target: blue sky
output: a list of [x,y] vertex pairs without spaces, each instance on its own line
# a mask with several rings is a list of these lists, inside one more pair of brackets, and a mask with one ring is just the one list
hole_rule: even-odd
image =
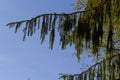
[[71,6],[76,0],[31,0],[0,0],[0,45],[0,80],[28,80],[26,79],[30,78],[30,80],[59,80],[59,73],[80,73],[81,71],[80,67],[85,67],[81,65],[83,63],[78,63],[74,55],[73,57],[74,49],[75,48],[67,48],[67,49],[63,51],[60,49],[59,42],[56,40],[53,51],[49,50],[49,45],[47,39],[46,40],[43,44],[43,45],[40,44],[39,35],[39,31],[38,31],[31,37],[27,37],[26,41],[24,42],[23,43],[22,38],[23,34],[21,30],[16,34],[14,33],[14,29],[10,29],[5,25],[9,22],[15,21],[19,21],[25,19],[30,19],[40,14],[49,13],[53,13],[55,12],[60,13],[67,12],[65,13],[73,12],[73,7]]

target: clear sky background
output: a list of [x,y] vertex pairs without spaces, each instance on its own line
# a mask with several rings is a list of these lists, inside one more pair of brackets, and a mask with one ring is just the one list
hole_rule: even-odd
[[49,50],[49,44],[47,38],[43,45],[40,44],[39,35],[39,31],[31,37],[27,37],[24,43],[22,40],[23,34],[21,30],[16,34],[14,33],[14,29],[9,29],[6,25],[8,22],[24,20],[25,19],[30,19],[40,14],[48,13],[52,13],[57,12],[55,13],[60,13],[67,12],[65,13],[73,12],[73,8],[71,5],[77,0],[0,0],[0,80],[28,80],[26,79],[30,78],[30,80],[59,80],[59,73],[80,73],[82,67],[84,68],[82,61],[81,63],[78,63],[76,58],[73,54],[74,52],[74,48],[67,48],[66,50],[62,51],[56,38],[55,42],[56,40],[53,51]]

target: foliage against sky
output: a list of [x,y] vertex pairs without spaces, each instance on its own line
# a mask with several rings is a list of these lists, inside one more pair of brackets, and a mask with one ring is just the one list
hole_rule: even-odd
[[[77,3],[81,5],[79,6],[83,6],[83,4],[86,4],[84,9],[85,11],[80,12],[82,11],[75,12],[68,14],[64,13],[60,14],[55,13],[38,15],[30,20],[25,20],[18,22],[13,22],[8,24],[9,27],[16,26],[15,32],[15,34],[23,22],[26,25],[23,30],[24,34],[23,39],[24,41],[26,36],[31,36],[37,31],[35,30],[40,28],[41,31],[40,36],[41,43],[43,43],[46,35],[49,35],[49,45],[50,49],[53,49],[53,47],[56,31],[59,32],[60,39],[59,39],[61,47],[64,51],[68,45],[74,45],[75,49],[75,53],[78,59],[79,59],[80,54],[81,54],[83,49],[85,49],[85,48],[90,50],[98,56],[98,53],[102,47],[106,48],[106,51],[110,52],[117,48],[116,47],[114,43],[117,41],[119,33],[119,22],[120,6],[118,0],[109,0],[111,1],[105,0],[106,1],[101,0],[97,1],[98,0],[88,0],[86,1],[82,0],[78,0]],[[117,25],[118,27],[116,27]]]
[[[63,39],[61,42],[62,44],[63,42],[63,49],[66,49],[66,47],[72,40],[72,45],[75,45],[76,53],[77,58],[79,58],[80,54],[82,54],[82,50],[80,49],[84,49],[86,48],[86,42],[90,43],[90,47],[87,46],[87,48],[91,49],[92,50],[96,53],[96,50],[100,49],[101,46],[105,48],[106,50],[106,46],[109,52],[109,50],[111,51],[111,44],[113,41],[113,46],[112,48],[116,48],[116,50],[120,48],[118,47],[120,46],[116,45],[114,47],[114,43],[119,43],[120,36],[119,25],[119,13],[120,11],[119,0],[114,0],[106,1],[107,3],[103,6],[101,5],[105,2],[102,1],[98,2],[98,3],[93,0],[89,0],[87,4],[85,9],[88,10],[87,12],[83,12],[73,13],[74,16],[71,16],[71,14],[64,15],[64,13],[56,15],[58,16],[57,20],[55,20],[55,13],[47,15],[42,16],[38,16],[29,20],[28,20],[24,22],[26,23],[28,21],[28,23],[36,24],[35,23],[35,19],[39,20],[40,17],[41,19],[41,26],[43,26],[44,27],[46,24],[45,25],[43,24],[47,22],[47,17],[51,15],[52,15],[52,27],[55,27],[54,22],[59,20],[61,16],[62,25],[66,26],[66,22],[71,24],[74,25],[72,20],[72,24],[71,21],[72,18],[73,20],[76,15],[77,17],[75,24],[76,24],[72,29],[72,32],[68,32],[71,31],[71,28],[68,27],[71,27],[67,25],[68,26],[66,31],[66,27],[61,26],[63,27],[59,30],[62,31],[62,32],[63,35],[59,37]],[[80,25],[83,24],[83,26],[85,26],[87,20],[89,23],[88,19],[89,17],[90,19],[90,23],[91,28],[90,30],[91,35],[90,36],[86,38],[86,33],[90,31],[87,31],[86,31],[80,34],[76,34],[78,33],[77,30],[81,30],[81,28],[77,26],[78,24],[79,23]],[[93,37],[97,36],[98,30],[96,30],[95,23],[97,23],[97,27],[99,22],[100,24],[98,25],[101,25],[102,20],[105,22],[103,28],[103,33],[100,34],[98,38],[92,39]],[[53,35],[54,31],[54,29],[57,33],[57,29],[52,28],[47,32],[51,33],[50,46],[51,50],[53,46],[54,36],[56,35]],[[43,28],[41,35],[41,41],[44,41],[44,37],[46,34],[44,30],[47,30]],[[27,27],[27,29],[26,31],[28,35],[31,35],[32,29]],[[16,30],[20,27],[20,23],[18,22],[19,23],[15,22]],[[98,44],[100,39],[100,42],[102,37],[102,43]],[[112,23],[112,31],[111,28],[109,26],[111,25],[111,21]],[[103,12],[104,14],[103,20],[102,18],[102,14]],[[90,11],[87,9],[92,9],[94,10]],[[94,9],[94,8],[95,7],[99,10]],[[95,35],[91,34],[94,32]],[[62,36],[68,37],[64,39],[65,38]],[[81,37],[83,38],[78,38],[78,36]],[[71,38],[75,40],[73,40],[69,39]],[[97,49],[95,48],[94,47],[94,46],[98,48]],[[109,35],[113,35],[113,36],[109,36]],[[82,23],[79,22],[80,20]],[[111,3],[108,2],[112,1],[111,2]],[[101,14],[99,14],[100,11]],[[12,26],[14,24],[13,22]],[[112,10],[111,8],[112,5]],[[45,22],[44,20],[45,17]],[[9,26],[11,25],[10,23]],[[112,32],[113,34],[110,33]],[[112,13],[112,17],[111,15]],[[33,31],[35,31],[34,29]],[[112,39],[110,38],[112,37]],[[80,16],[81,15],[83,16]]]

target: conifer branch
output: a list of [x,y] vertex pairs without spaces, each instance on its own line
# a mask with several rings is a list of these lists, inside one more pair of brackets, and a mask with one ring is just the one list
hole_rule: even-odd
[[[81,11],[77,11],[70,13],[62,13],[58,14],[60,13],[55,13],[43,14],[36,16],[35,19],[39,18],[43,16],[51,16],[49,15],[53,16],[51,15],[61,16],[68,15],[72,15],[80,13],[88,12],[96,9],[104,5],[105,3],[106,5],[107,0],[100,5],[89,10]],[[11,22],[7,24],[7,27],[10,23],[11,24],[24,23],[24,22],[31,21],[33,18],[30,20],[24,20],[15,22]]]
[[[36,31],[36,29],[41,29],[40,37],[41,43],[41,45],[44,41],[47,34],[50,33],[49,36],[49,43],[50,49],[53,49],[53,47],[55,36],[56,28],[59,30],[57,31],[60,35],[60,41],[61,49],[64,50],[70,43],[70,47],[74,43],[76,56],[79,60],[80,58],[80,54],[82,53],[82,49],[85,47],[88,48],[92,47],[91,52],[92,50],[94,54],[98,53],[100,48],[102,45],[103,43],[106,47],[108,52],[109,51],[112,51],[113,47],[113,27],[112,29],[113,24],[112,23],[114,19],[112,19],[111,12],[111,8],[113,5],[113,3],[112,3],[107,0],[104,1],[106,2],[100,2],[98,6],[93,8],[89,10],[72,12],[73,13],[63,13],[59,14],[55,13],[46,14],[42,14],[35,17],[30,20],[23,20],[21,21],[8,23],[7,25],[10,28],[14,26],[15,26],[15,34],[20,27],[22,23],[25,23],[25,26],[23,30],[24,35],[23,37],[23,41],[25,40],[26,36],[32,36]],[[109,24],[109,26],[105,27],[105,24]],[[104,29],[108,29],[110,31],[104,31]],[[106,40],[104,44],[102,41],[102,40]],[[117,14],[120,12],[118,11],[119,12],[115,14]],[[115,5],[116,7],[118,6],[116,5]],[[106,19],[107,16],[107,21]],[[107,37],[104,37],[105,36]],[[103,39],[104,38],[106,39]]]
[[[61,74],[60,78],[62,78],[63,75],[64,75],[65,79],[66,78],[70,76],[73,76],[74,77],[78,76],[82,74],[84,74],[88,72],[92,69],[96,69],[94,68],[98,65],[100,65],[103,63],[113,59],[113,58],[118,57],[118,61],[120,58],[120,54],[117,54],[110,57],[108,57],[108,58],[101,61],[95,64],[90,67],[85,71],[84,71],[81,73],[80,74]],[[120,65],[119,63],[115,65]],[[104,65],[106,65],[106,64],[102,64]],[[89,75],[91,75],[90,73]],[[68,78],[67,80],[69,80]],[[77,80],[79,80],[78,78]],[[110,62],[110,64],[111,64],[111,63]],[[99,74],[99,73],[98,72],[98,74]],[[111,74],[111,73],[110,72],[110,74]],[[99,77],[100,77],[100,76],[99,75]],[[89,79],[90,79],[90,78],[89,77]]]

